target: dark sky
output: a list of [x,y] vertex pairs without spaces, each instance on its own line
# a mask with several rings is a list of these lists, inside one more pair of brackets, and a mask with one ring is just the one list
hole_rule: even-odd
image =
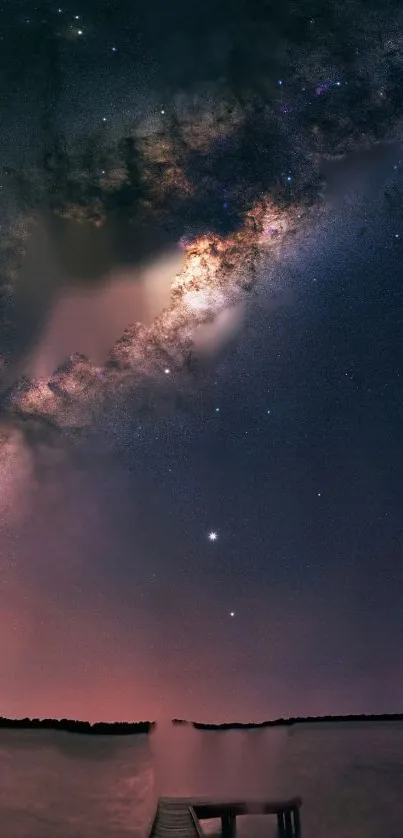
[[[403,390],[401,345],[403,214],[399,144],[370,157],[361,151],[328,173],[329,189],[307,227],[288,239],[261,267],[236,337],[196,376],[188,399],[186,377],[177,366],[167,375],[150,375],[144,388],[133,365],[130,382],[112,410],[99,401],[78,444],[52,445],[54,429],[44,425],[32,448],[28,431],[41,418],[33,417],[21,427],[20,412],[5,413],[2,434],[1,606],[0,677],[3,715],[74,716],[84,718],[156,718],[164,714],[222,721],[309,714],[399,712],[402,689],[402,406]],[[84,32],[62,37],[63,70],[52,108],[70,140],[101,125],[104,114],[115,136],[139,113],[152,119],[170,105],[161,100],[163,68],[176,59],[163,49],[164,15],[148,20],[146,3],[139,22],[128,5],[117,15],[100,4],[100,12],[63,5],[61,14],[51,6],[9,13],[10,39],[34,25],[35,15],[59,16]],[[29,55],[16,71],[17,94],[4,102],[3,160],[16,166],[20,156],[38,154],[45,142],[43,114],[34,104],[47,78],[46,53],[35,79],[29,80]],[[186,45],[183,61],[197,64],[188,46],[197,23],[184,6],[177,38]],[[211,12],[211,36],[217,45],[217,67],[229,50]],[[4,180],[3,227],[13,200],[12,181]],[[327,62],[322,78],[337,97],[337,78]],[[306,105],[293,98],[298,124],[303,122]],[[399,140],[399,113],[386,115]],[[168,82],[178,92],[186,90],[179,73]],[[385,186],[394,196],[393,204],[385,198]],[[384,89],[376,78],[374,92]]]

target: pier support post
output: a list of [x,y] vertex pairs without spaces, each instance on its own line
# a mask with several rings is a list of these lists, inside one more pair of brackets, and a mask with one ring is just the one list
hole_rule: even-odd
[[285,833],[286,838],[294,838],[294,834],[293,825],[292,815],[291,811],[287,811],[284,813]]
[[223,816],[221,820],[222,824],[222,838],[235,838],[236,834],[236,816],[230,813]]
[[293,811],[294,830],[294,834],[295,838],[300,838],[301,834],[301,829],[300,816],[299,809],[295,808]]
[[277,816],[278,832],[278,838],[300,838],[301,834],[300,816],[298,808],[296,808],[291,810],[278,812]]
[[280,811],[277,814],[278,836],[278,838],[286,838],[286,831],[284,817],[284,813]]

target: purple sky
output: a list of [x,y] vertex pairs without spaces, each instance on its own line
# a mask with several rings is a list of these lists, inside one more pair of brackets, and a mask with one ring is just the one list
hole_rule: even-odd
[[[264,270],[226,349],[205,363],[199,377],[190,384],[183,369],[149,377],[141,388],[135,373],[124,398],[112,392],[108,410],[99,402],[92,429],[56,440],[48,426],[30,442],[36,424],[8,416],[2,428],[0,515],[0,647],[1,715],[65,716],[95,719],[148,719],[168,715],[217,720],[258,719],[290,715],[399,711],[402,686],[402,456],[401,252],[403,233],[396,150],[371,159],[360,157],[339,177],[326,219],[314,218],[308,232],[285,244],[278,257]],[[87,48],[81,59],[69,57],[67,40],[64,96],[73,93],[60,116],[62,125],[75,113],[73,137],[102,121],[104,110],[109,124],[135,99],[151,119],[164,105],[152,85],[154,63],[146,60],[134,87],[127,81],[131,55],[119,23],[88,32],[82,12]],[[35,125],[34,84],[25,106],[17,102],[10,111],[2,141],[4,159],[14,161],[27,149],[23,125]],[[115,327],[112,312],[90,313],[91,338]],[[393,177],[398,197],[393,211],[386,205],[381,186]],[[124,54],[116,71],[109,69],[114,44]],[[54,309],[50,325],[56,344],[63,336]],[[105,84],[95,85],[97,55],[101,53]],[[0,209],[5,218],[13,199],[8,186]],[[151,339],[139,364],[154,357]],[[116,299],[120,324],[126,298]],[[33,349],[39,353],[44,331],[40,329]],[[273,288],[282,293],[273,303]]]

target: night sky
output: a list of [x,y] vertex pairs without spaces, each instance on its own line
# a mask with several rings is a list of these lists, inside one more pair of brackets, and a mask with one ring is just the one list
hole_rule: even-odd
[[[281,14],[269,2],[252,8],[162,3],[73,4],[3,4],[5,50],[1,58],[2,181],[0,203],[2,242],[2,371],[17,369],[3,385],[0,476],[0,715],[69,717],[95,719],[156,719],[164,715],[217,721],[263,719],[292,715],[401,712],[402,650],[403,359],[401,347],[403,215],[400,85],[403,45],[393,4],[348,4],[338,19],[337,5],[329,2],[329,20],[321,18],[313,3],[285,3]],[[250,129],[236,147],[223,145],[218,169],[224,172],[219,197],[198,174],[185,209],[170,197],[175,226],[168,226],[169,247],[155,244],[155,258],[164,260],[212,235],[225,244],[241,229],[246,212],[264,197],[288,230],[274,246],[247,239],[257,261],[253,271],[240,249],[233,273],[242,275],[243,284],[225,286],[220,270],[209,280],[208,293],[193,283],[191,261],[183,298],[172,297],[172,314],[127,334],[127,360],[103,365],[74,359],[61,384],[17,379],[23,362],[40,344],[55,295],[51,262],[45,257],[49,281],[28,263],[29,293],[19,291],[15,241],[23,238],[32,192],[20,192],[14,169],[21,170],[44,195],[43,155],[61,133],[72,150],[92,133],[115,145],[136,119],[145,122],[148,134],[164,130],[176,100],[192,99],[195,111],[210,114],[223,96],[223,76]],[[253,57],[242,39],[242,25],[259,26],[262,18],[272,22],[270,45],[257,42]],[[191,346],[207,323],[215,323],[214,348],[195,356]],[[69,336],[71,353],[79,332],[105,332],[105,309],[101,327],[94,314]],[[200,292],[206,305],[196,321],[194,300]],[[201,158],[216,161],[214,143]],[[233,187],[239,170],[243,189]]]

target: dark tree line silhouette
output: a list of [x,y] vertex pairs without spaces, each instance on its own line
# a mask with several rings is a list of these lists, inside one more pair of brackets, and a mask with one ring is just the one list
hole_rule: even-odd
[[35,718],[11,719],[0,716],[0,729],[20,729],[49,730],[62,731],[92,735],[121,735],[148,734],[154,728],[154,723],[148,721],[132,722],[99,722],[91,723],[87,721],[83,721],[71,719],[53,719],[49,718],[41,719]]
[[196,729],[200,730],[221,731],[239,729],[243,730],[275,727],[284,726],[292,726],[298,724],[344,723],[351,722],[385,722],[403,721],[403,713],[397,713],[393,714],[355,714],[314,716],[282,718],[255,723],[251,722],[247,723],[241,723],[235,722],[216,724],[196,722],[188,722],[184,720],[174,719],[172,724],[179,725],[185,725],[190,724]]
[[[57,719],[47,718],[43,719],[33,718],[12,719],[0,716],[0,729],[20,729],[51,730],[94,735],[121,735],[148,734],[158,727],[158,722],[152,721],[128,722],[99,722],[91,723],[87,721],[68,719]],[[259,729],[300,724],[347,723],[392,722],[403,722],[403,713],[393,713],[389,714],[356,714],[313,716],[282,718],[257,722],[229,722],[218,724],[189,721],[177,718],[172,719],[172,725],[177,726],[191,726],[198,730],[205,731],[217,731]]]

